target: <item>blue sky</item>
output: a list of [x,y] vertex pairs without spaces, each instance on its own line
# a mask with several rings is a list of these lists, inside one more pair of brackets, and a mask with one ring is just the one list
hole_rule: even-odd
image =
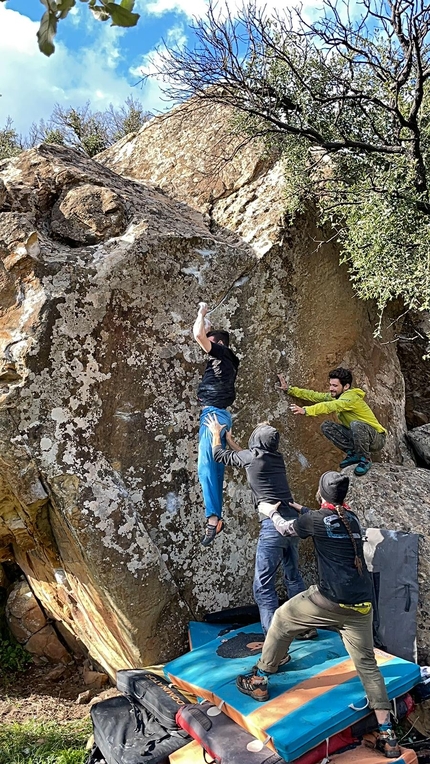
[[[59,22],[55,53],[48,59],[40,53],[37,46],[36,33],[45,7],[37,0],[9,0],[0,3],[0,47],[1,55],[0,78],[0,129],[10,115],[16,130],[25,136],[32,122],[49,118],[56,101],[63,107],[84,105],[89,99],[93,110],[106,109],[110,103],[119,107],[130,94],[141,101],[146,110],[161,111],[171,106],[164,101],[156,80],[151,80],[143,87],[138,84],[142,72],[146,71],[151,57],[163,37],[170,44],[181,44],[192,39],[189,25],[193,18],[203,16],[207,7],[207,0],[136,0],[135,10],[141,14],[137,27],[125,30],[95,20],[85,2],[78,2],[67,18]],[[284,0],[270,0],[269,7],[280,9],[289,3]],[[225,0],[231,10],[241,5],[241,0]]]
[[31,123],[49,116],[56,101],[63,106],[80,105],[90,99],[93,109],[106,108],[110,103],[121,105],[129,94],[140,100],[148,110],[165,109],[157,84],[153,82],[143,87],[138,85],[140,74],[148,66],[148,57],[162,38],[172,41],[185,39],[194,9],[198,13],[204,13],[206,0],[137,0],[135,9],[142,15],[136,27],[126,31],[95,20],[85,3],[79,2],[67,18],[59,22],[55,43],[57,51],[49,58],[44,57],[37,49],[36,32],[45,7],[37,0],[10,0],[0,4],[0,47],[2,63],[0,69],[0,128],[4,126],[7,116],[11,117],[18,132],[26,133]]

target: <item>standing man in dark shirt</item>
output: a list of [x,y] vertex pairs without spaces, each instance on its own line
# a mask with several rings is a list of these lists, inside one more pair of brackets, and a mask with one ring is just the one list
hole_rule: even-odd
[[264,701],[269,698],[267,674],[276,673],[280,665],[289,661],[288,649],[292,641],[306,627],[329,627],[338,630],[366,692],[370,708],[374,710],[379,726],[377,748],[388,758],[400,757],[400,750],[390,720],[390,705],[383,677],[376,662],[373,648],[372,607],[372,582],[364,560],[361,527],[356,516],[344,502],[349,485],[348,476],[335,472],[326,472],[321,477],[317,496],[321,509],[314,511],[295,503],[291,504],[300,514],[293,520],[284,520],[274,507],[265,509],[281,535],[304,538],[313,537],[318,567],[318,583],[281,606],[275,613],[263,647],[262,655],[252,673],[238,676],[236,682],[238,689],[256,700]]
[[[273,617],[279,605],[275,584],[277,570],[282,563],[285,587],[290,598],[303,591],[305,587],[298,566],[298,537],[284,536],[279,533],[270,519],[260,511],[261,504],[276,505],[280,517],[291,520],[296,517],[296,512],[291,507],[292,497],[287,479],[284,459],[279,449],[279,432],[267,423],[258,424],[249,438],[248,449],[241,449],[227,431],[226,437],[229,449],[222,447],[221,434],[224,428],[215,415],[209,415],[206,419],[207,428],[212,434],[213,456],[216,462],[245,469],[249,485],[253,495],[255,509],[259,510],[260,530],[257,546],[253,590],[255,601],[259,608],[261,625],[265,635],[268,631]],[[301,638],[309,639],[317,636],[316,629],[308,630],[303,629]]]
[[[202,488],[206,519],[206,527],[201,542],[205,547],[211,544],[217,535],[223,528],[222,514],[224,465],[214,461],[212,453],[212,437],[204,422],[208,414],[215,414],[229,431],[232,426],[232,417],[227,408],[232,405],[235,399],[235,382],[240,359],[229,349],[229,333],[225,331],[207,330],[207,318],[205,323],[205,317],[209,311],[206,303],[200,303],[198,314],[193,329],[194,338],[208,355],[208,361],[198,391],[198,400],[202,409],[200,420],[198,460],[198,477]],[[224,445],[227,441],[223,435]]]

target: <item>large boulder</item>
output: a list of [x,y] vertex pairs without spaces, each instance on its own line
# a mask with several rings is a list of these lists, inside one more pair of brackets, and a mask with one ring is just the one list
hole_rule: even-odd
[[[225,489],[226,530],[207,551],[199,545],[204,513],[196,474],[197,386],[205,361],[190,332],[199,300],[205,299],[215,309],[212,320],[231,331],[233,346],[241,360],[234,413],[236,439],[244,443],[257,422],[268,419],[279,427],[290,478],[297,499],[311,501],[321,472],[338,464],[339,454],[319,433],[318,421],[289,416],[287,396],[276,388],[276,372],[283,370],[295,384],[325,388],[329,369],[341,363],[353,367],[356,383],[366,389],[370,403],[389,433],[382,459],[400,462],[408,457],[404,447],[404,385],[388,321],[382,342],[373,336],[378,313],[373,305],[357,301],[333,242],[318,244],[323,237],[310,211],[289,228],[283,225],[282,165],[275,160],[260,161],[257,150],[236,152],[232,168],[225,164],[219,185],[209,166],[211,141],[222,147],[220,122],[209,118],[200,127],[192,114],[186,141],[179,132],[177,152],[167,120],[155,122],[136,149],[136,168],[147,144],[153,166],[157,155],[177,199],[153,185],[124,178],[78,152],[63,147],[41,146],[0,165],[6,195],[0,219],[1,292],[0,339],[4,365],[0,398],[0,554],[17,561],[46,612],[65,626],[112,676],[117,668],[147,664],[170,657],[183,648],[187,621],[208,610],[251,601],[254,552],[258,527],[243,474],[230,470]],[[190,200],[180,199],[179,163]],[[126,141],[117,148],[123,158],[130,149]],[[71,198],[83,201],[75,214]]]
[[427,468],[430,468],[430,424],[426,424],[408,431],[407,434],[407,438],[420,463]]
[[[430,544],[429,529],[430,507],[430,470],[418,468],[413,469],[393,464],[375,464],[365,476],[359,478],[353,474],[353,468],[345,469],[350,478],[350,486],[348,494],[348,501],[352,509],[357,513],[364,528],[371,527],[397,531],[412,532],[420,535],[418,567],[419,601],[417,616],[417,641],[418,663],[427,665],[430,659]],[[402,561],[399,557],[397,565],[402,566]]]
[[[397,337],[391,321],[381,321],[382,337],[373,337],[378,321],[374,304],[355,299],[345,266],[339,266],[339,254],[330,231],[319,229],[312,210],[291,224],[285,218],[286,196],[282,161],[275,155],[270,157],[258,141],[252,142],[233,127],[236,115],[220,104],[192,101],[144,124],[138,134],[132,133],[96,157],[100,162],[124,176],[160,186],[170,196],[202,212],[213,233],[234,231],[250,244],[260,264],[246,284],[234,282],[226,273],[227,295],[235,302],[227,301],[215,314],[216,321],[236,328],[242,320],[244,332],[251,331],[251,356],[246,355],[241,366],[253,388],[241,396],[242,406],[251,398],[260,401],[264,418],[284,419],[293,482],[303,496],[313,496],[316,477],[319,471],[339,461],[339,454],[319,433],[318,421],[300,421],[292,416],[286,423],[287,400],[281,395],[274,406],[273,393],[268,395],[277,370],[284,370],[293,385],[326,389],[328,370],[342,364],[354,369],[354,383],[368,391],[368,401],[388,431],[388,443],[381,458],[414,465],[403,438],[405,430],[405,389],[395,345],[390,347],[391,341]],[[260,360],[256,371],[255,350],[260,354],[263,348],[270,355],[264,374]],[[232,322],[230,304],[239,307]]]

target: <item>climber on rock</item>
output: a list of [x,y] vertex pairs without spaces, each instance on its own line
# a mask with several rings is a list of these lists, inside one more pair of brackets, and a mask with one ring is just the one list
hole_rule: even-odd
[[264,643],[261,657],[251,672],[237,677],[236,684],[240,691],[258,701],[269,700],[268,675],[276,673],[281,665],[293,663],[289,648],[294,639],[305,629],[315,628],[332,629],[338,631],[366,692],[369,708],[374,710],[379,726],[379,733],[376,746],[387,758],[397,758],[401,752],[390,720],[390,705],[384,680],[375,658],[373,643],[372,581],[364,559],[362,533],[358,519],[345,502],[350,480],[346,475],[331,471],[321,475],[317,496],[320,508],[314,511],[297,503],[290,504],[298,513],[295,519],[284,520],[275,504],[260,506],[260,512],[269,517],[278,531],[288,537],[312,538],[317,559],[318,583],[290,600],[276,610]]
[[[231,431],[232,423],[231,413],[227,410],[235,401],[235,382],[239,364],[239,360],[229,347],[229,332],[211,329],[211,324],[207,318],[208,308],[207,303],[200,303],[198,313],[193,328],[193,334],[196,341],[208,355],[206,367],[198,389],[198,400],[202,410],[200,419],[198,459],[198,477],[202,488],[206,519],[205,532],[201,540],[202,546],[208,546],[213,542],[217,534],[223,530],[224,524],[222,516],[224,465],[214,460],[212,453],[212,437],[204,423],[208,414],[215,414],[227,429]],[[223,434],[223,444],[227,443]]]
[[291,396],[312,402],[313,405],[303,407],[293,404],[289,409],[296,415],[304,415],[310,417],[333,413],[337,414],[339,422],[329,420],[322,422],[321,429],[323,435],[347,455],[340,463],[340,468],[356,464],[354,471],[355,475],[365,475],[371,467],[371,452],[378,452],[385,446],[386,431],[376,418],[370,407],[364,400],[366,393],[359,388],[352,388],[352,374],[350,370],[340,367],[329,372],[329,392],[325,393],[289,386],[283,374],[278,374],[281,389],[285,390]]
[[[276,529],[270,519],[259,511],[259,505],[274,504],[284,519],[291,519],[297,515],[290,505],[292,498],[286,474],[284,459],[278,448],[279,442],[279,432],[266,422],[258,425],[251,434],[247,449],[242,449],[233,439],[230,432],[226,433],[228,448],[224,448],[221,442],[222,432],[226,427],[213,414],[206,417],[206,426],[212,437],[213,457],[217,463],[245,469],[249,485],[252,491],[255,507],[259,513],[260,529],[256,553],[253,591],[255,601],[259,609],[262,630],[266,634],[279,603],[275,585],[277,569],[282,564],[285,587],[289,598],[293,597],[306,589],[298,565],[298,538],[284,537]],[[317,633],[315,629],[304,631],[299,638],[304,639],[317,638]]]

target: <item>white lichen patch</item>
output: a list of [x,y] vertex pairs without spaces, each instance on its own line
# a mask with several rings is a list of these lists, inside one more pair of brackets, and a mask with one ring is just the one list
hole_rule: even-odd
[[68,421],[70,417],[70,412],[62,407],[57,407],[52,409],[50,415],[52,420],[53,420],[59,424],[61,424]]

